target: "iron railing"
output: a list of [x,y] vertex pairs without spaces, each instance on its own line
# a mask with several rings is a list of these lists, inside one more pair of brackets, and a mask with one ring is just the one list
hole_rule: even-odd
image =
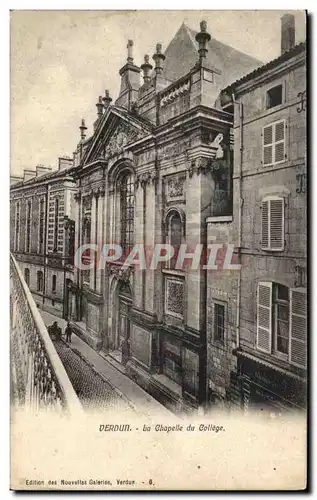
[[56,409],[61,411],[65,410],[69,413],[82,412],[82,407],[59,357],[32,296],[15,259],[11,253],[10,258],[10,289],[11,343],[11,386],[15,396],[15,404],[26,406],[35,411],[43,409]]

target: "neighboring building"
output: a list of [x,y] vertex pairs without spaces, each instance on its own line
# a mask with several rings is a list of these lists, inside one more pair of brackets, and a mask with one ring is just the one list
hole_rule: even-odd
[[[108,93],[97,101],[97,118],[92,136],[87,139],[85,121],[81,126],[81,140],[74,155],[78,194],[76,198],[76,247],[89,243],[105,244],[118,243],[126,253],[136,244],[144,244],[150,253],[156,243],[171,243],[176,249],[184,242],[193,252],[198,244],[207,245],[207,217],[232,215],[232,137],[233,115],[221,109],[220,92],[225,85],[262,63],[211,38],[203,21],[200,33],[195,33],[183,24],[164,54],[159,43],[153,58],[155,65],[153,71],[147,55],[140,69],[133,61],[132,48],[133,42],[129,40],[127,61],[120,71],[121,81],[119,96],[113,106]],[[194,271],[187,268],[175,271],[175,259],[168,265],[142,271],[132,265],[123,270],[121,262],[110,263],[101,270],[95,267],[89,271],[76,271],[77,291],[73,290],[72,321],[78,334],[107,357],[155,397],[169,407],[184,410],[196,408],[207,400],[206,364],[206,329],[207,271],[201,268]],[[144,81],[140,85],[141,70]]]
[[59,158],[59,170],[51,172],[51,168],[37,165],[36,170],[24,170],[24,177],[10,176],[10,248],[16,259],[38,307],[61,317],[66,317],[68,312],[68,290],[73,278],[74,233],[73,198],[75,183],[68,170],[73,166],[73,160],[68,158]]
[[221,231],[227,223],[227,233],[237,249],[242,272],[222,273],[210,283],[208,292],[209,320],[208,373],[209,385],[214,393],[250,408],[257,404],[279,413],[285,407],[302,408],[306,406],[306,343],[307,339],[306,274],[307,248],[306,119],[306,44],[295,45],[295,32],[294,17],[287,15],[282,18],[282,55],[240,79],[225,89],[222,94],[223,109],[234,114],[233,222],[222,222]]

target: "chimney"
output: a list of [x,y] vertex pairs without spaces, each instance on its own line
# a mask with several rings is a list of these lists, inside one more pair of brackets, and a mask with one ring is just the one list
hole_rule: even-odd
[[155,71],[156,75],[160,75],[163,71],[163,63],[165,59],[165,55],[162,52],[162,44],[158,43],[157,42],[156,48],[156,52],[152,57],[155,62]]
[[103,113],[103,107],[102,96],[99,96],[98,101],[96,104],[97,110],[97,119],[100,119]]
[[128,39],[127,50],[127,61],[125,65],[120,69],[119,74],[121,77],[121,84],[120,89],[119,96],[115,103],[117,105],[129,110],[131,110],[132,104],[137,99],[138,95],[138,91],[140,87],[140,75],[141,69],[133,63],[133,57],[132,49],[133,45],[133,41]]
[[79,126],[80,132],[80,136],[81,140],[84,140],[86,137],[86,133],[87,127],[85,125],[85,121],[86,120],[82,119],[81,124],[80,128]]
[[284,14],[281,18],[281,54],[287,52],[292,49],[295,45],[295,16],[292,14]]
[[59,171],[68,169],[72,167],[74,163],[73,164],[73,159],[67,156],[63,156],[58,158],[58,169]]
[[23,180],[24,182],[29,180],[35,177],[36,175],[36,171],[31,169],[24,169],[23,174]]
[[144,62],[141,66],[141,70],[143,71],[143,76],[144,82],[145,84],[149,82],[151,78],[150,75],[150,73],[153,67],[149,62],[149,57],[150,56],[146,55],[144,57]]
[[207,25],[206,21],[201,21],[200,24],[200,32],[196,34],[195,39],[198,42],[199,46],[198,52],[199,54],[199,59],[201,63],[206,56],[208,51],[207,47],[207,43],[211,38],[210,34],[207,31]]
[[46,167],[42,165],[37,165],[36,168],[36,177],[38,177],[50,173],[52,169],[52,167]]
[[102,100],[103,100],[103,103],[105,110],[109,107],[112,100],[112,99],[110,95],[109,90],[105,90],[105,95]]
[[10,186],[19,182],[23,181],[23,177],[21,176],[15,175],[11,175],[10,178]]

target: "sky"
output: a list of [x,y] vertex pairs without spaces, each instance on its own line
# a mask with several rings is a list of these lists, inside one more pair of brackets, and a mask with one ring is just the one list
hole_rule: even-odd
[[296,44],[305,39],[305,13],[300,11],[114,11],[11,11],[11,174],[22,174],[24,168],[34,169],[39,163],[57,169],[58,157],[66,155],[71,157],[79,138],[80,119],[85,118],[89,136],[92,131],[92,125],[96,117],[96,103],[99,95],[104,94],[104,89],[109,89],[113,100],[117,99],[120,84],[119,69],[126,63],[128,38],[134,40],[133,54],[135,64],[141,65],[145,54],[153,55],[156,43],[160,42],[165,49],[183,22],[199,32],[199,21],[207,20],[208,31],[213,37],[264,62],[280,56],[280,18],[286,12],[295,13]]

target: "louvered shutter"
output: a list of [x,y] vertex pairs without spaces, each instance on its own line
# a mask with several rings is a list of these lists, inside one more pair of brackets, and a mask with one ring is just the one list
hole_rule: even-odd
[[263,164],[265,165],[269,165],[273,163],[273,127],[271,124],[270,126],[264,127],[263,130]]
[[257,299],[257,349],[270,353],[271,353],[272,337],[272,283],[268,282],[258,282]]
[[285,158],[285,123],[286,122],[282,121],[275,124],[274,137],[274,163],[282,162]]
[[261,238],[261,244],[263,249],[267,249],[269,245],[269,201],[263,201],[262,204],[262,208],[261,219],[262,217],[261,226],[262,233]]
[[306,367],[307,334],[307,299],[306,290],[303,288],[299,288],[295,289],[291,289],[290,304],[290,362],[299,366]]
[[274,199],[269,200],[269,246],[271,250],[284,250],[284,198]]

